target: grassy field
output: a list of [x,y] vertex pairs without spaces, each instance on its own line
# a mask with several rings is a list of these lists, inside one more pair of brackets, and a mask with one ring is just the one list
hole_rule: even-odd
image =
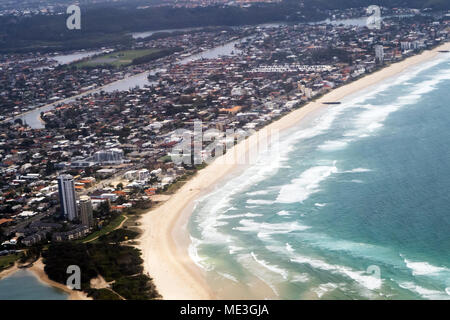
[[123,214],[113,219],[109,224],[105,226],[100,230],[93,233],[88,236],[80,241],[76,241],[78,242],[82,242],[84,243],[92,241],[103,235],[107,234],[114,230],[118,228],[121,223],[126,219],[124,215]]
[[11,255],[1,256],[0,259],[0,271],[9,267],[14,264],[14,262],[20,258],[20,254],[9,254]]
[[115,67],[118,67],[130,65],[134,59],[161,51],[158,49],[141,49],[139,50],[127,50],[115,52],[94,57],[90,59],[78,62],[73,65],[78,68],[91,67],[98,67],[108,65]]

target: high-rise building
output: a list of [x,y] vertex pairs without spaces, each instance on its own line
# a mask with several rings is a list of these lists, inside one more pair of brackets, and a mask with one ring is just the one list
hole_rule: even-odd
[[376,45],[375,48],[375,57],[377,62],[379,63],[383,63],[384,61],[384,47],[381,45]]
[[113,148],[108,150],[103,150],[95,152],[93,156],[88,159],[92,159],[95,162],[101,164],[119,164],[123,163],[123,160],[124,154],[123,150],[117,148]]
[[143,181],[147,180],[150,176],[150,174],[148,170],[146,169],[142,169],[137,172],[137,177],[139,181]]
[[61,213],[64,218],[70,221],[74,220],[78,217],[78,213],[76,203],[76,198],[74,182],[72,175],[62,175],[58,177],[58,185],[59,197],[61,209]]
[[79,201],[79,205],[80,213],[81,223],[86,226],[91,227],[93,226],[93,208],[92,203],[90,197],[86,196],[81,196]]

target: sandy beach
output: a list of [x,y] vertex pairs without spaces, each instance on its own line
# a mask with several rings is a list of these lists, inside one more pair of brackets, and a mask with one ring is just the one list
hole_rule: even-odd
[[[216,298],[206,281],[204,271],[195,265],[188,255],[188,249],[190,242],[187,230],[187,225],[193,209],[195,199],[209,190],[233,171],[238,165],[224,164],[221,158],[217,158],[214,162],[200,171],[171,197],[167,202],[148,212],[141,219],[143,233],[140,239],[140,248],[143,254],[145,272],[153,278],[157,288],[164,299],[212,299]],[[265,127],[269,132],[285,130],[300,122],[306,116],[322,108],[328,108],[322,102],[339,101],[347,96],[367,88],[404,71],[408,68],[432,59],[442,53],[438,51],[450,50],[450,43],[446,43],[438,47],[389,66],[379,71],[346,85],[333,90],[314,102],[308,104],[288,114]],[[232,155],[240,157],[246,154],[250,147],[259,141],[257,135],[253,135],[248,139],[234,146],[224,157]]]
[[32,272],[36,277],[39,281],[45,284],[59,289],[69,294],[69,300],[93,300],[90,298],[83,292],[69,289],[68,287],[52,280],[48,277],[44,270],[44,264],[41,259],[34,262],[32,267],[27,269]]
[[19,270],[17,263],[12,266],[0,272],[0,280],[9,276],[13,274],[17,271]]
[[[92,300],[92,298],[89,298],[84,292],[72,290],[64,285],[54,281],[50,279],[45,272],[44,269],[45,266],[41,259],[39,259],[30,267],[24,270],[29,270],[39,281],[45,284],[53,287],[63,291],[69,294],[69,300]],[[15,265],[7,269],[0,272],[0,280],[10,276],[19,270],[21,270],[16,263]]]

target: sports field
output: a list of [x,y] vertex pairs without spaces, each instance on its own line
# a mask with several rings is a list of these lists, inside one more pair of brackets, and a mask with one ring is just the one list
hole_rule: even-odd
[[74,64],[77,68],[92,67],[97,67],[109,65],[111,66],[118,67],[130,65],[132,63],[133,59],[156,53],[160,51],[159,49],[139,49],[137,50],[127,50],[110,53],[98,56],[85,60],[78,62]]

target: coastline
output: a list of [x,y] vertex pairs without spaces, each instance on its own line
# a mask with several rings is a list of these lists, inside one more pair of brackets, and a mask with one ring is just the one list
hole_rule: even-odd
[[[140,239],[139,247],[142,251],[144,262],[144,269],[153,279],[158,290],[164,299],[212,299],[216,298],[213,292],[206,281],[204,271],[197,267],[188,255],[189,238],[187,224],[192,213],[195,200],[235,170],[238,165],[220,163],[221,158],[232,155],[240,157],[244,156],[252,145],[258,142],[258,135],[255,134],[235,146],[224,155],[200,171],[184,185],[166,202],[158,207],[147,212],[140,220],[143,233]],[[290,128],[312,113],[328,106],[322,102],[331,101],[337,101],[396,75],[415,65],[431,60],[441,51],[450,49],[450,43],[447,42],[435,48],[393,64],[378,71],[329,92],[315,101],[309,103],[304,106],[285,115],[280,119],[264,127],[271,132],[275,130],[280,131]]]
[[0,280],[1,280],[8,277],[13,274],[19,270],[17,263],[17,261],[14,265],[8,268],[1,271],[0,274]]
[[0,272],[0,281],[12,275],[20,270],[26,270],[30,271],[33,276],[42,283],[48,286],[53,287],[65,292],[69,294],[68,300],[92,300],[92,298],[88,297],[87,294],[82,291],[72,290],[64,285],[54,281],[50,279],[44,270],[45,265],[42,261],[42,258],[34,262],[32,266],[28,268],[22,269],[18,267],[17,263],[13,266],[7,269]]
[[74,290],[69,289],[68,287],[60,283],[54,281],[50,279],[44,270],[44,263],[42,262],[42,258],[38,259],[31,267],[27,269],[42,283],[58,289],[63,291],[69,294],[68,300],[92,300],[92,298],[88,297],[87,294],[82,291]]

